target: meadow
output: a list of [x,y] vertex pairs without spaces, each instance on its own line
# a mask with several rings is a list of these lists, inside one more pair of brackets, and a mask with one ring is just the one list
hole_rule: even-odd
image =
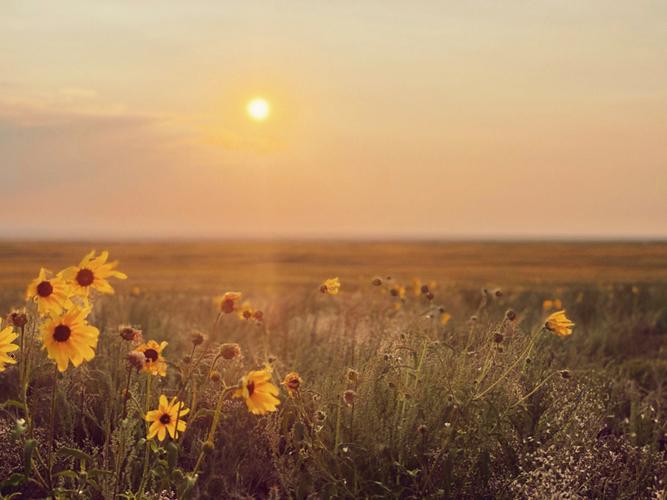
[[[597,242],[420,242],[256,242],[48,243],[0,242],[0,414],[0,492],[3,498],[645,498],[667,498],[667,243]],[[82,260],[93,249],[109,251],[111,266],[98,253]]]

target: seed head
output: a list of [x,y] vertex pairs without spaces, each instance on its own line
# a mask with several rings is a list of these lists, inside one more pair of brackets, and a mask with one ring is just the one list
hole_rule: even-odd
[[213,382],[217,383],[220,382],[221,378],[221,373],[216,370],[212,370],[209,376],[209,379]]
[[504,337],[501,333],[497,332],[494,335],[494,342],[498,344],[502,343],[504,339]]
[[314,418],[315,416],[315,420],[321,423],[325,421],[327,417],[327,416],[325,412],[321,410],[317,410],[315,413]]
[[344,392],[342,398],[344,403],[348,406],[350,407],[354,405],[355,400],[358,394],[354,391],[349,389],[345,391]]
[[372,283],[373,286],[381,286],[383,282],[381,277],[374,277],[371,283]]
[[569,370],[565,369],[559,372],[562,378],[565,379],[569,379],[571,378],[571,374]]
[[351,368],[350,367],[347,371],[346,377],[348,381],[355,383],[357,383],[359,379],[359,372]]
[[191,341],[194,346],[198,346],[202,344],[204,341],[204,336],[202,333],[198,332],[193,332],[190,336]]
[[28,323],[28,318],[27,314],[24,309],[15,309],[7,315],[7,320],[14,326],[18,328],[22,328]]
[[142,333],[141,330],[136,329],[129,325],[119,325],[118,329],[120,337],[124,340],[129,342],[132,341],[139,341]]
[[144,366],[146,358],[143,352],[134,350],[128,353],[127,357],[128,363],[132,366],[138,371],[142,370]]
[[506,318],[510,321],[514,321],[516,318],[517,317],[515,311],[512,309],[508,309],[505,314]]
[[230,360],[235,359],[241,356],[241,349],[238,343],[225,343],[220,346],[219,354],[225,359]]

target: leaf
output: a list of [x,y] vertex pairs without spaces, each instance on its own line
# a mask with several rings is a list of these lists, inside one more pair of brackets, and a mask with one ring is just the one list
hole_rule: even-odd
[[99,469],[90,469],[89,471],[88,469],[88,474],[92,476],[98,475],[101,476],[113,476],[114,472],[109,470]]
[[24,465],[25,471],[26,476],[30,476],[31,472],[32,464],[32,458],[33,454],[36,444],[36,440],[32,439],[27,439],[24,445],[23,454]]
[[173,442],[169,442],[167,446],[167,453],[168,453],[167,457],[168,469],[171,470],[175,467],[178,459],[178,446]]
[[93,460],[91,456],[80,450],[72,448],[63,447],[58,450],[57,453],[59,455],[67,456],[81,460],[81,461],[92,462]]
[[58,472],[53,476],[59,477],[63,477],[73,479],[75,480],[78,479],[78,475],[76,472],[69,470],[64,470],[59,472]]
[[8,400],[0,404],[0,409],[6,409],[10,407],[14,407],[24,411],[25,413],[26,407],[22,402],[15,400]]
[[9,487],[16,487],[18,486],[27,480],[27,476],[23,474],[17,473],[13,473],[7,479],[0,483],[0,490]]

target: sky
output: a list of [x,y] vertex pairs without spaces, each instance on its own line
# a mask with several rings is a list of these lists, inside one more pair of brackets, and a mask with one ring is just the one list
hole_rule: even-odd
[[[62,239],[127,238],[667,238],[667,2],[614,0],[392,1],[270,1],[62,0],[57,2],[2,0],[0,10],[0,238]],[[269,100],[272,114],[263,122],[250,121],[244,106],[256,95]]]

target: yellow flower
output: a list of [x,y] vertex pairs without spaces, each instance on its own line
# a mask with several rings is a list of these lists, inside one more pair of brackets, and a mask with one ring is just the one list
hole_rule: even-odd
[[222,297],[220,304],[220,308],[223,313],[227,314],[231,313],[235,310],[236,306],[236,302],[240,301],[242,297],[242,292],[226,292]]
[[1,330],[0,331],[0,372],[4,371],[7,364],[15,364],[16,360],[12,357],[7,354],[9,353],[18,350],[20,347],[12,342],[17,338],[17,334],[13,330],[12,326],[8,326]]
[[327,279],[320,287],[320,291],[327,294],[331,295],[335,295],[339,293],[340,287],[341,286],[339,278],[335,277],[336,278]]
[[166,372],[167,364],[162,355],[162,351],[167,347],[168,343],[164,340],[159,344],[153,340],[149,340],[148,342],[137,347],[135,350],[143,353],[145,357],[145,362],[142,371],[153,375],[158,375],[162,377],[166,376]]
[[41,329],[43,348],[47,350],[48,357],[56,362],[59,371],[64,372],[67,368],[70,361],[75,368],[85,361],[91,361],[95,356],[95,350],[98,342],[99,330],[95,327],[88,324],[86,318],[91,308],[73,308],[61,316],[52,319],[44,324]]
[[412,283],[412,287],[413,293],[416,297],[420,297],[422,293],[422,283],[421,279],[416,277],[417,278],[413,278]]
[[451,319],[451,314],[447,312],[443,312],[440,317],[440,323],[442,326],[446,326]]
[[166,395],[161,395],[159,399],[159,405],[157,410],[148,411],[145,417],[146,422],[152,422],[148,430],[147,439],[152,439],[157,435],[159,441],[163,441],[168,433],[173,440],[177,439],[179,432],[184,432],[186,428],[186,423],[182,418],[188,414],[190,410],[184,407],[184,403],[179,401],[175,397],[168,401]]
[[61,276],[47,278],[47,270],[41,267],[38,277],[29,284],[26,293],[26,300],[32,300],[37,303],[38,309],[40,315],[60,315],[65,309],[69,309],[72,305],[69,297],[70,291],[68,286]]
[[251,413],[259,415],[275,411],[280,402],[276,397],[279,393],[279,389],[271,383],[272,371],[268,364],[264,369],[260,370],[251,371],[241,379],[239,388],[234,393],[234,397],[244,399],[248,409]]
[[303,382],[303,381],[297,372],[289,372],[285,377],[281,385],[285,386],[286,389],[290,397],[293,397],[295,393],[298,393],[300,386]]
[[107,262],[109,255],[108,251],[101,252],[99,256],[95,257],[95,251],[93,250],[83,258],[79,265],[70,267],[62,271],[62,275],[71,285],[73,292],[84,297],[88,297],[90,289],[94,289],[101,293],[110,294],[115,293],[107,279],[113,277],[120,279],[127,279],[127,275],[114,269],[118,265],[118,261]]
[[564,309],[559,311],[555,312],[548,316],[545,323],[545,327],[559,336],[568,336],[572,334],[572,328],[575,324],[567,318]]
[[406,290],[404,286],[397,284],[390,289],[390,293],[393,297],[397,297],[402,300],[405,299],[406,294]]
[[560,299],[556,299],[550,300],[548,299],[543,301],[543,310],[546,311],[553,309],[561,309],[562,307],[562,303]]
[[238,315],[240,319],[243,319],[248,320],[252,318],[255,312],[250,303],[251,302],[245,301],[238,309]]

